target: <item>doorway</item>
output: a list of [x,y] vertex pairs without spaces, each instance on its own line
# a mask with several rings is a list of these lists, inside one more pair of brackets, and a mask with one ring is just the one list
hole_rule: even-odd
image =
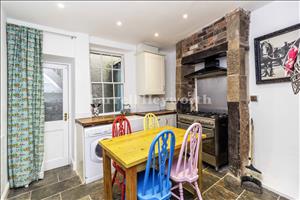
[[44,74],[44,79],[45,113],[45,126],[44,149],[45,153],[44,162],[44,169],[45,171],[49,170],[70,164],[69,153],[69,87],[68,64],[64,64],[48,62],[43,62]]

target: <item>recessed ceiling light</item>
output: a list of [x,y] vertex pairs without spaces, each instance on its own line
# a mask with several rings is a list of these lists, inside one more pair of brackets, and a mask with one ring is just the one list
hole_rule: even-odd
[[183,19],[187,19],[188,18],[188,14],[184,14],[182,15]]
[[116,24],[118,26],[122,26],[122,22],[121,21],[117,21]]
[[155,34],[154,32],[154,36],[157,37],[159,36],[159,33],[156,32]]
[[62,8],[61,9],[65,7],[63,3],[57,3],[58,8]]

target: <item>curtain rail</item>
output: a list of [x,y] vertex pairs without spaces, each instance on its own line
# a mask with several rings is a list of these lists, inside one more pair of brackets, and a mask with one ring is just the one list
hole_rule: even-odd
[[21,26],[24,26],[37,29],[41,30],[46,33],[50,33],[58,35],[67,36],[65,37],[70,37],[71,39],[75,39],[78,37],[73,35],[62,33],[63,32],[59,32],[48,30],[46,29],[49,29],[45,26],[35,24],[31,23],[24,22],[19,20],[8,18],[7,17],[6,23],[9,23]]
[[43,32],[48,33],[59,35],[64,36],[70,37],[71,39],[75,39],[78,37],[76,36],[70,35],[56,32],[52,31],[43,30]]

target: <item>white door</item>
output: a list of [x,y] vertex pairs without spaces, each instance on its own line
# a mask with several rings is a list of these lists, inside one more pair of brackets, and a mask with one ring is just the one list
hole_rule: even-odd
[[68,90],[68,64],[63,64],[51,63],[43,62],[44,72],[44,85],[45,107],[45,136],[44,140],[45,142],[44,151],[45,149],[44,167],[45,171],[59,167],[69,164],[69,151],[68,116],[69,115],[68,110],[69,95]]

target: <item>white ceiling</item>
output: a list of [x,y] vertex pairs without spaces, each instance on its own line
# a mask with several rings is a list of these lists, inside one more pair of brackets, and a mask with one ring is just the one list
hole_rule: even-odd
[[[132,44],[143,43],[151,44],[163,48],[167,48],[173,45],[190,34],[209,24],[234,9],[240,7],[251,11],[264,5],[268,2],[254,1],[193,1],[172,1],[167,1],[161,2],[157,1],[139,2],[120,2],[114,1],[98,2],[94,1],[86,2],[61,2],[66,6],[62,9],[58,8],[57,2],[46,1],[42,2],[33,1],[29,2],[19,1],[1,1],[8,17],[33,23],[62,29],[75,32],[81,32],[88,33],[89,35]],[[119,19],[123,24],[120,28],[115,24]],[[181,15],[188,13],[188,19],[184,20]],[[154,37],[155,32],[159,32],[159,37]]]

